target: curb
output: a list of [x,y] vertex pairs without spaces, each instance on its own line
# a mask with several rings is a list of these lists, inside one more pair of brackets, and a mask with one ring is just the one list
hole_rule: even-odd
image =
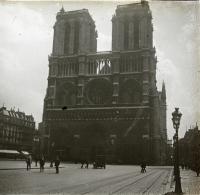
[[169,177],[167,181],[167,185],[166,185],[164,194],[168,194],[173,193],[169,191],[173,190],[173,169],[172,169],[169,175]]

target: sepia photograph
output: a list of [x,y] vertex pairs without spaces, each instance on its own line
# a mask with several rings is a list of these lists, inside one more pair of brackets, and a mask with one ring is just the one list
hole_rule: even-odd
[[5,0],[0,2],[0,140],[0,194],[146,194],[157,195],[200,194],[200,5],[199,1],[141,0],[125,0],[119,1],[97,0],[53,1],[41,0]]

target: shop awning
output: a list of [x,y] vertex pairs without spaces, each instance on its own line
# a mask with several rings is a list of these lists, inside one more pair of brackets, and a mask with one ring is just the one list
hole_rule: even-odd
[[0,153],[9,154],[20,154],[18,151],[14,150],[0,150]]

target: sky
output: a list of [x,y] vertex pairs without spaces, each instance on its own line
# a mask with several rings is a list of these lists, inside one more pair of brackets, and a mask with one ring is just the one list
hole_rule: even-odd
[[[51,55],[53,39],[53,28],[56,18],[56,13],[61,9],[62,5],[66,11],[87,8],[95,22],[98,33],[98,40],[97,47],[98,51],[106,51],[111,50],[111,38],[112,26],[111,19],[115,11],[117,5],[122,4],[131,3],[126,1],[121,2],[117,1],[111,2],[58,2],[5,2],[0,2],[0,90],[0,107],[4,105],[9,109],[12,108],[33,115],[37,123],[42,122],[43,102],[46,93],[48,72],[48,55]],[[199,2],[172,2],[150,1],[150,8],[152,12],[154,31],[154,44],[158,60],[157,67],[157,85],[159,91],[164,80],[166,86],[167,100],[167,126],[169,139],[171,139],[174,133],[171,119],[171,115],[175,107],[179,107],[182,114],[179,136],[183,137],[187,129],[193,126],[197,123],[200,127],[200,104],[198,100],[200,99],[200,75],[199,54],[200,48],[199,27]]]

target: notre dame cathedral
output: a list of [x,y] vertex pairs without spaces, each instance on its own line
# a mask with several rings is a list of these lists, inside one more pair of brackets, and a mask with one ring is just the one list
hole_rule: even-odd
[[97,52],[97,32],[95,27],[95,23],[87,9],[71,11],[66,11],[62,8],[57,14],[54,28],[53,49],[52,53],[49,57],[49,71],[47,91],[44,101],[43,122],[45,129],[46,138],[44,142],[46,154],[50,154],[56,151],[62,156],[62,159],[72,161],[78,161],[82,155],[88,156],[91,161],[99,154],[104,154],[108,163],[113,163],[136,164],[144,160],[150,164],[164,164],[166,156],[167,133],[166,124],[166,95],[164,82],[161,92],[157,90],[156,83],[156,66],[157,60],[153,43],[153,34],[152,15],[149,7],[148,2],[143,1],[140,3],[136,3],[117,6],[116,12],[112,18],[112,51],[108,52]]

